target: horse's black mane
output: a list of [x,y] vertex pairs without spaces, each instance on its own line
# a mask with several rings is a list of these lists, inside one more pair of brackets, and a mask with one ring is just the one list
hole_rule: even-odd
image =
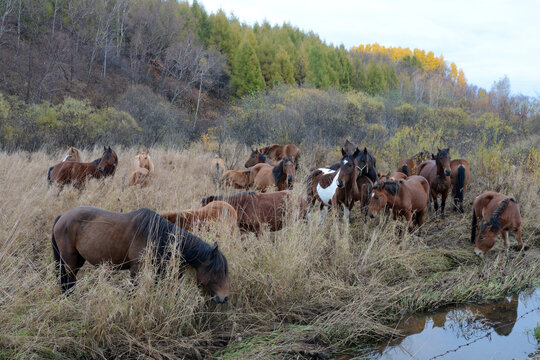
[[177,249],[181,252],[184,259],[190,266],[197,267],[210,258],[211,260],[207,269],[218,272],[223,271],[226,276],[228,269],[227,262],[222,253],[218,251],[216,256],[212,257],[213,247],[194,235],[180,228],[166,220],[153,211],[146,208],[142,208],[136,211],[135,220],[138,225],[138,232],[147,237],[149,241],[155,243],[157,247],[156,252],[156,260],[159,262],[163,260],[167,260],[170,255],[170,244],[177,241]]
[[281,160],[272,170],[272,171],[274,178],[275,184],[278,185],[283,174],[283,170],[284,162],[285,161],[287,160]]
[[388,191],[391,195],[396,195],[399,190],[400,184],[396,181],[386,181],[378,184],[373,187],[373,190],[379,189],[383,190],[383,189]]
[[509,197],[500,202],[497,208],[488,222],[483,224],[480,229],[481,233],[485,231],[487,227],[491,226],[490,232],[495,232],[500,229],[501,225],[499,219],[500,221],[500,216],[507,206],[510,201],[515,202],[516,202],[514,198]]

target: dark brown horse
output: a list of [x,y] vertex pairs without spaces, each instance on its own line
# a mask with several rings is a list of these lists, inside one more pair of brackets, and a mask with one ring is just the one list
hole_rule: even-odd
[[470,178],[470,169],[469,165],[467,161],[463,159],[453,159],[450,163],[452,173],[451,175],[452,193],[454,201],[453,208],[455,212],[458,208],[457,209],[458,202],[460,212],[464,213],[463,204],[464,193],[468,186]]
[[497,235],[501,234],[504,240],[505,251],[507,262],[509,259],[509,253],[508,232],[513,231],[517,233],[517,240],[522,249],[524,247],[522,239],[521,218],[519,206],[514,198],[496,192],[488,191],[476,197],[473,204],[472,224],[471,233],[471,242],[475,244],[474,253],[482,258],[494,245]]
[[[365,147],[363,150],[359,150],[356,146],[354,154],[358,154],[355,156],[355,160],[361,175],[364,175],[370,178],[370,180],[375,184],[378,180],[378,175],[376,167],[376,159]],[[332,170],[337,170],[340,166],[340,162],[338,162],[329,167]],[[350,155],[351,153],[342,148],[343,159],[346,155]]]
[[398,162],[397,171],[401,172],[408,176],[413,175],[417,175],[417,168],[419,164],[426,160],[430,160],[430,151],[424,150],[407,159],[403,159]]
[[428,202],[430,189],[428,182],[424,177],[414,175],[407,178],[407,180],[389,181],[381,182],[373,187],[369,207],[369,214],[372,219],[383,209],[388,209],[392,211],[394,220],[402,216],[406,218],[409,231],[412,231],[414,223],[418,227],[422,226]]
[[237,228],[237,214],[235,209],[229,204],[223,201],[214,201],[199,209],[187,210],[176,212],[172,212],[160,213],[160,216],[182,228],[187,231],[192,231],[201,225],[210,222],[222,223],[234,236],[234,233]]
[[299,217],[304,218],[306,210],[306,203],[304,199],[296,195],[289,190],[270,193],[242,192],[237,194],[229,195],[216,195],[208,197],[202,200],[203,206],[216,200],[226,201],[235,208],[238,218],[238,225],[241,230],[254,232],[260,234],[264,226],[267,225],[270,231],[279,231],[283,226],[284,220],[292,211],[291,207],[299,206]]
[[[360,151],[358,149],[352,154],[348,154],[342,149],[343,158],[337,170],[322,168],[314,170],[308,177],[307,184],[307,199],[312,207],[317,200],[321,203],[320,207],[322,211],[327,206],[330,206],[337,210],[338,205],[342,205],[344,212],[344,219],[349,220],[350,212],[359,196],[357,184],[357,178],[359,175],[359,169],[356,163],[356,159]],[[324,211],[322,215],[324,218]]]
[[268,146],[257,149],[252,149],[251,155],[246,162],[245,165],[246,168],[256,165],[257,163],[270,162],[269,160],[279,161],[289,157],[297,167],[300,154],[299,148],[293,144],[283,145],[275,144]]
[[67,184],[73,184],[74,187],[78,189],[82,189],[89,178],[94,178],[99,179],[114,175],[118,162],[118,158],[115,152],[109,147],[104,147],[104,151],[102,157],[88,163],[84,163],[68,161],[59,163],[49,169],[48,174],[48,180],[49,184],[58,184],[61,188]]
[[155,260],[158,265],[158,273],[162,273],[164,265],[171,255],[173,244],[180,253],[185,262],[196,269],[197,279],[218,304],[226,302],[229,296],[228,273],[227,261],[216,245],[211,246],[197,237],[167,221],[149,209],[141,209],[126,213],[109,212],[95,207],[75,207],[57,218],[53,227],[52,242],[54,257],[60,271],[60,282],[63,293],[75,285],[77,273],[86,261],[94,265],[111,262],[118,270],[130,270],[131,275],[135,276],[141,267],[144,254],[150,244],[155,245]]
[[451,183],[450,178],[451,173],[449,148],[446,149],[438,149],[438,152],[434,160],[428,160],[421,163],[418,167],[418,175],[422,176],[428,180],[430,187],[430,201],[433,200],[434,204],[435,214],[437,213],[439,206],[437,198],[440,193],[442,198],[441,203],[441,215],[444,219],[444,210],[447,196],[450,190]]
[[251,168],[250,182],[260,191],[264,192],[269,188],[275,186],[277,187],[278,191],[285,190],[289,190],[293,188],[293,185],[296,168],[295,164],[288,158],[283,159],[277,165],[273,166],[266,164],[257,164]]

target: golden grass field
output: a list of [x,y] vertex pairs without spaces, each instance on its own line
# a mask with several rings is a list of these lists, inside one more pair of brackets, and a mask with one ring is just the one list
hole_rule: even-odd
[[[540,285],[540,214],[539,210],[540,170],[506,162],[493,174],[476,158],[470,159],[472,178],[469,190],[465,195],[466,214],[453,213],[449,204],[445,221],[428,215],[422,237],[415,234],[397,235],[403,224],[381,218],[362,223],[359,208],[354,208],[351,225],[344,224],[339,217],[327,216],[325,223],[319,226],[318,210],[306,220],[290,220],[283,230],[275,233],[265,232],[258,238],[253,234],[232,236],[215,228],[196,234],[209,243],[217,241],[229,264],[231,300],[223,306],[216,305],[198,287],[191,271],[178,280],[178,261],[173,261],[166,276],[156,284],[151,264],[141,272],[137,287],[132,286],[128,272],[115,272],[105,265],[97,268],[84,265],[71,297],[61,295],[49,240],[54,218],[74,206],[90,205],[113,211],[130,211],[144,206],[158,212],[200,207],[202,197],[218,193],[209,173],[209,165],[214,153],[197,144],[186,150],[149,149],[156,169],[149,188],[127,187],[136,150],[113,147],[119,156],[119,166],[114,177],[103,182],[91,180],[82,193],[68,186],[58,195],[58,189],[47,185],[46,176],[48,168],[62,159],[63,152],[0,153],[0,359],[188,358],[307,358],[319,353],[329,354],[343,349],[363,347],[395,334],[394,325],[407,313],[432,310],[444,305],[467,302],[489,302],[524,288]],[[501,238],[483,261],[473,254],[470,238],[471,203],[475,196],[485,190],[494,190],[514,196],[520,205],[523,219],[523,239],[529,250],[510,252],[510,262],[506,265]],[[302,158],[294,190],[305,197],[305,179],[315,160],[307,153]],[[234,152],[232,146],[224,149],[228,166],[236,156],[241,167],[249,149]],[[83,161],[89,161],[101,156],[100,149],[83,152]],[[382,159],[377,159],[382,171],[394,170]],[[338,151],[331,151],[327,162],[338,159]],[[511,245],[518,244],[511,235]]]

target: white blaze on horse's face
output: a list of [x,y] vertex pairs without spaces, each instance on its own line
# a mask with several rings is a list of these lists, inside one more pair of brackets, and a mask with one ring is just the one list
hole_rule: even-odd
[[338,179],[340,170],[338,170],[334,177],[332,183],[326,188],[322,188],[321,184],[317,184],[317,193],[322,202],[326,205],[330,205],[329,203],[332,198],[333,197],[338,186]]

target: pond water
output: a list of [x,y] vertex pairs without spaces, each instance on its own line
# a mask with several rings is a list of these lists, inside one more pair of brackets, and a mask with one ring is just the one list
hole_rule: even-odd
[[397,339],[392,339],[368,355],[368,358],[392,360],[411,359],[439,359],[443,360],[458,359],[527,359],[529,354],[534,352],[540,347],[534,335],[534,330],[540,323],[540,289],[526,291],[495,304],[483,305],[471,305],[446,308],[442,311],[429,314],[418,314],[404,318],[397,327],[407,336]]

